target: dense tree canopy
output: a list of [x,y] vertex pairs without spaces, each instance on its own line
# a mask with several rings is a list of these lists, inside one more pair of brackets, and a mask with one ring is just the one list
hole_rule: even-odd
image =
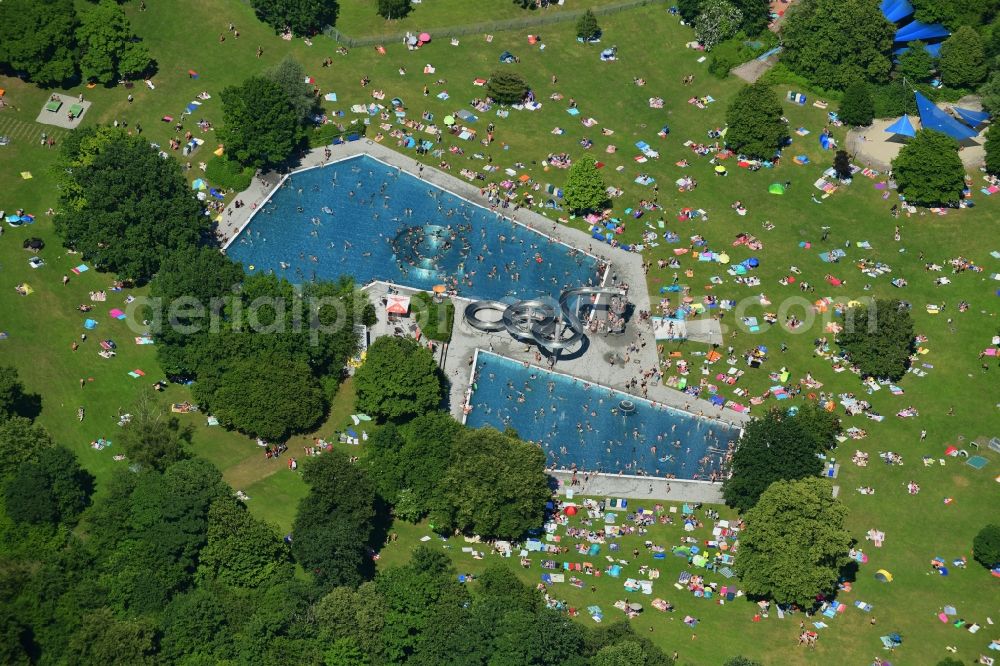
[[89,505],[93,487],[93,477],[79,465],[75,455],[65,447],[57,446],[43,449],[37,453],[36,459],[21,463],[6,480],[3,487],[5,507],[8,514],[14,521],[26,523],[63,523],[74,524],[80,513]]
[[970,88],[976,86],[985,79],[987,72],[986,58],[982,40],[976,30],[968,26],[962,26],[941,44],[939,67],[943,84],[957,88]]
[[131,418],[122,429],[119,441],[126,456],[131,463],[162,471],[174,463],[188,457],[187,447],[190,443],[190,430],[181,428],[177,419],[167,416],[149,393],[141,393],[139,399],[130,412]]
[[892,163],[895,178],[901,193],[905,195],[908,202],[919,205],[932,205],[958,203],[965,187],[965,168],[958,154],[959,146],[957,141],[942,133],[929,129],[919,129],[914,138],[904,146]]
[[765,29],[770,21],[770,4],[769,0],[729,0],[743,15],[741,30],[750,36],[755,36]]
[[744,513],[756,504],[764,491],[773,483],[780,480],[793,480],[817,475],[823,467],[816,454],[823,448],[819,445],[833,440],[836,430],[827,438],[810,427],[817,423],[823,423],[817,411],[801,409],[794,417],[775,409],[752,421],[746,426],[732,459],[732,473],[723,486],[723,495],[727,504]]
[[77,130],[64,139],[58,165],[60,176],[61,208],[55,219],[55,225],[66,246],[75,249],[100,269],[115,272],[123,279],[144,282],[157,272],[163,258],[175,250],[196,245],[208,223],[182,174],[177,160],[162,159],[143,137],[127,135],[124,130],[110,127],[88,127]]
[[741,89],[730,103],[726,115],[728,126],[726,142],[729,147],[741,154],[761,159],[771,159],[789,137],[787,125],[782,121],[782,110],[780,102],[774,92],[764,83],[755,83]]
[[119,78],[134,78],[147,72],[152,66],[152,59],[146,46],[135,36],[122,8],[115,0],[101,0],[96,4],[84,6],[80,13],[80,25],[76,33],[81,52],[80,68],[84,79],[106,84],[114,82]]
[[251,5],[260,20],[274,27],[276,31],[291,30],[296,36],[311,36],[326,27],[334,25],[339,11],[337,0],[251,0]]
[[20,380],[17,369],[13,366],[0,366],[0,420],[17,415],[23,415],[23,406],[28,397],[23,384]]
[[984,143],[985,155],[985,168],[988,173],[994,175],[1000,175],[1000,131],[994,131],[991,127],[986,133],[986,139]]
[[287,546],[272,527],[252,516],[245,506],[232,497],[218,497],[211,503],[208,514],[207,541],[199,556],[198,574],[199,578],[219,581],[231,586],[241,588],[255,588],[264,585],[277,576],[291,575],[289,552]]
[[925,43],[921,41],[915,41],[908,44],[907,51],[899,56],[895,68],[897,73],[905,77],[912,83],[925,82],[931,78],[934,67],[934,59],[925,47]]
[[565,203],[572,211],[581,212],[598,210],[608,201],[608,197],[604,181],[596,166],[595,162],[592,158],[585,156],[574,161],[568,172],[565,193]]
[[53,86],[68,82],[76,76],[79,53],[76,40],[78,20],[73,0],[6,0],[0,4],[0,65],[6,65],[15,70],[25,72],[30,80],[42,86]]
[[1000,11],[1000,1],[996,0],[912,0],[911,4],[915,10],[915,19],[924,23],[942,23],[950,29],[955,30],[964,25],[969,26],[989,25],[997,16]]
[[395,337],[383,337],[378,339],[369,347],[365,361],[355,374],[355,384],[357,395],[357,409],[381,420],[404,420],[430,411],[440,404],[444,396],[441,374],[431,353],[412,339]]
[[292,552],[298,562],[313,575],[319,584],[327,589],[340,585],[357,585],[372,575],[373,565],[368,550],[375,527],[375,492],[362,469],[339,454],[329,454],[309,461],[302,476],[310,487],[309,494],[301,501],[293,526]]
[[736,561],[736,570],[749,596],[769,599],[781,604],[794,603],[809,609],[817,594],[827,594],[835,589],[841,570],[849,561],[848,553],[852,540],[844,525],[846,510],[838,499],[832,497],[830,486],[824,479],[806,478],[796,481],[777,481],[764,492],[756,506],[745,514],[746,526],[741,536],[739,557]]
[[227,153],[244,165],[259,168],[269,167],[282,163],[290,157],[303,140],[304,132],[300,122],[300,113],[290,100],[284,88],[273,80],[257,76],[246,79],[242,84],[224,88],[221,93],[224,123],[219,130],[220,139],[224,142]]
[[456,444],[454,462],[440,484],[439,503],[432,512],[431,519],[437,529],[454,529],[487,537],[516,538],[541,525],[545,503],[549,496],[548,478],[544,471],[545,455],[538,447],[490,428],[463,431]]
[[850,84],[858,81],[877,82],[886,80],[891,69],[891,52],[895,26],[885,19],[877,3],[866,0],[804,0],[789,10],[782,32],[784,50],[781,61],[795,72],[824,88],[843,90]]
[[838,335],[837,340],[843,350],[847,352],[849,360],[858,366],[864,376],[897,380],[903,376],[909,366],[909,357],[914,351],[914,328],[910,312],[897,300],[879,299],[868,305],[863,304],[848,310],[843,331]]
[[217,388],[210,400],[211,407],[221,424],[270,441],[284,441],[291,433],[311,431],[326,412],[327,402],[321,386],[305,362],[291,360],[279,354],[269,355],[251,355],[233,361],[231,365],[220,377]]
[[48,432],[40,424],[34,423],[28,418],[20,416],[0,417],[0,441],[3,445],[4,456],[0,456],[0,479],[4,478],[16,469],[21,463],[37,461],[39,455],[43,450],[51,448],[54,444]]

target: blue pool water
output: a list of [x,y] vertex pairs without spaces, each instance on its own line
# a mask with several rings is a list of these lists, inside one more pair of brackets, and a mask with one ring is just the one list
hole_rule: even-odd
[[229,256],[243,263],[247,270],[274,272],[294,282],[351,275],[359,285],[378,279],[423,289],[445,282],[463,296],[479,299],[523,298],[557,294],[563,287],[593,284],[599,280],[597,260],[523,226],[500,218],[494,213],[368,156],[361,156],[293,174],[259,211],[228,250]]
[[[582,470],[707,480],[713,471],[718,471],[726,452],[739,436],[739,428],[722,422],[706,419],[578,379],[480,351],[476,365],[471,404],[473,408],[465,422],[472,427],[492,426],[498,429],[513,427],[522,438],[540,444],[546,452],[548,463],[562,469],[576,468]],[[634,411],[626,415],[619,404],[624,400],[632,401]]]

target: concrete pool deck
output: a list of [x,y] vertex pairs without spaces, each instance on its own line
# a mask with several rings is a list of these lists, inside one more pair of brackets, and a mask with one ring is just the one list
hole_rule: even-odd
[[[659,362],[651,322],[640,323],[634,315],[623,335],[589,335],[586,342],[589,346],[585,353],[561,358],[553,370],[629,393],[626,383],[643,371],[658,367]],[[469,299],[455,297],[456,313],[452,341],[441,353],[444,371],[450,383],[449,407],[453,416],[460,421],[469,388],[470,373],[477,349],[486,349],[514,360],[536,364],[535,347],[516,340],[506,333],[484,333],[466,324],[462,315]],[[527,209],[506,209],[507,216],[522,225],[600,258],[610,266],[607,275],[618,285],[624,283],[630,286],[628,297],[637,311],[653,312],[642,265],[643,255],[596,242],[588,234]],[[330,147],[331,157],[327,161],[322,148],[311,151],[296,170],[319,166],[365,154],[486,208],[490,207],[477,186],[427,165],[419,170],[421,162],[366,139]],[[618,494],[629,498],[632,486],[638,488],[636,497],[673,498],[695,501],[717,501],[717,483],[608,475],[592,475],[588,492]],[[272,172],[255,178],[250,188],[235,196],[246,204],[237,210],[231,202],[223,214],[218,231],[224,246],[228,246],[248,224],[253,215],[268,199],[285,176]],[[661,384],[648,386],[648,399],[694,414],[743,427],[750,418],[747,414],[724,409]],[[376,307],[379,319],[371,335],[393,334],[383,310]],[[378,282],[364,286],[376,304],[388,285]],[[647,493],[651,483],[655,489],[653,494]],[[400,286],[402,292],[415,290]],[[668,482],[673,492],[666,492]],[[682,489],[691,487],[690,495]]]

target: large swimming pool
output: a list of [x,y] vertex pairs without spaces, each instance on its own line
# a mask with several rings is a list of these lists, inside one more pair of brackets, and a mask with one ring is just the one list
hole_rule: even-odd
[[526,365],[498,355],[479,351],[474,373],[472,392],[466,423],[473,427],[515,428],[521,438],[540,444],[546,452],[548,463],[558,468],[666,477],[708,479],[719,470],[728,449],[740,435],[740,428],[721,422],[707,419],[569,376]]
[[301,171],[290,175],[229,247],[227,253],[251,271],[272,271],[294,282],[352,276],[359,285],[377,279],[427,290],[443,282],[465,297],[480,299],[522,298],[557,294],[564,287],[598,283],[598,262],[594,257],[569,247],[368,156],[358,156],[321,167]]

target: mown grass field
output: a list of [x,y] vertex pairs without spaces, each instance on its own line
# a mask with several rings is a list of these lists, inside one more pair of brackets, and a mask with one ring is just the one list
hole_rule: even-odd
[[[653,192],[632,182],[640,172],[656,177],[666,228],[678,232],[683,243],[652,248],[643,255],[653,263],[648,285],[654,304],[674,273],[654,266],[699,233],[713,250],[730,252],[734,263],[755,255],[761,259],[759,288],[736,286],[719,265],[682,258],[681,278],[698,298],[705,293],[742,300],[766,295],[774,305],[748,304],[744,315],[760,317],[766,310],[808,317],[807,304],[824,295],[844,300],[870,295],[902,298],[912,303],[917,332],[927,336],[926,377],[905,376],[900,397],[883,390],[867,397],[855,375],[833,372],[828,362],[813,355],[813,339],[826,335],[820,322],[790,332],[776,325],[754,335],[724,319],[729,343],[739,351],[763,343],[772,354],[761,370],[749,371],[737,384],[756,396],[775,383],[767,376],[785,366],[795,381],[810,372],[826,391],[859,393],[887,418],[882,424],[854,416],[844,421],[869,431],[869,438],[840,446],[840,495],[850,509],[849,529],[859,540],[873,526],[888,534],[883,549],[866,548],[872,561],[861,568],[845,614],[828,624],[814,652],[795,647],[798,619],[751,623],[752,607],[744,602],[717,606],[670,588],[683,561],[668,557],[656,593],[678,606],[672,617],[648,610],[635,624],[688,664],[714,664],[742,652],[771,664],[819,663],[867,664],[882,651],[877,637],[897,629],[905,638],[892,663],[929,664],[948,655],[944,646],[958,646],[958,657],[971,662],[993,637],[987,626],[976,636],[937,621],[937,609],[951,603],[971,622],[996,614],[996,580],[975,564],[944,578],[930,573],[930,558],[970,556],[972,536],[996,514],[999,455],[983,452],[990,462],[978,472],[955,458],[925,469],[920,456],[940,457],[945,447],[1000,434],[995,359],[984,372],[977,354],[999,333],[997,284],[988,278],[1000,265],[991,255],[1000,223],[997,198],[976,197],[977,208],[941,216],[925,214],[893,221],[875,181],[864,177],[818,204],[812,184],[833,159],[817,145],[827,112],[785,103],[790,125],[809,129],[785,154],[807,154],[813,164],[799,167],[786,158],[777,169],[752,173],[730,166],[728,178],[714,177],[711,163],[682,146],[684,141],[707,142],[706,131],[724,125],[725,106],[740,84],[711,78],[695,52],[683,48],[691,34],[661,8],[645,8],[600,19],[605,45],[618,45],[620,61],[602,64],[598,47],[577,44],[571,24],[544,28],[544,51],[527,43],[528,30],[462,39],[458,47],[438,40],[414,53],[391,43],[385,57],[366,47],[340,57],[327,39],[283,41],[255,20],[247,6],[231,0],[186,1],[127,10],[159,64],[155,91],[138,84],[130,106],[124,88],[73,89],[94,102],[84,123],[139,122],[150,141],[165,145],[175,133],[160,117],[177,116],[201,90],[212,94],[197,115],[221,124],[219,90],[292,54],[301,61],[323,92],[338,92],[339,100],[324,107],[346,111],[344,123],[364,117],[349,113],[351,104],[370,102],[372,89],[403,98],[411,118],[427,111],[440,118],[484,94],[472,79],[488,76],[505,48],[521,58],[515,67],[535,88],[543,108],[499,118],[488,112],[476,126],[482,135],[489,120],[498,124],[493,146],[446,139],[466,153],[428,159],[431,166],[482,168],[474,152],[489,153],[500,167],[514,166],[540,183],[564,184],[566,173],[540,165],[550,152],[582,156],[581,139],[590,137],[607,182],[626,191],[614,204],[617,216]],[[0,77],[10,108],[0,111],[0,131],[14,140],[0,151],[0,209],[24,208],[38,216],[34,226],[5,230],[0,240],[0,330],[10,333],[0,344],[0,363],[14,363],[28,387],[43,396],[42,423],[102,480],[114,466],[115,446],[98,453],[87,445],[99,436],[114,440],[119,410],[128,410],[136,395],[161,377],[152,346],[135,346],[127,322],[111,320],[106,311],[121,304],[115,294],[94,309],[99,325],[75,353],[69,347],[84,332],[77,304],[89,302],[88,291],[107,288],[114,277],[90,271],[77,277],[68,271],[81,261],[63,250],[44,211],[59,204],[50,168],[55,154],[38,143],[44,127],[33,122],[48,93],[12,78]],[[205,425],[204,415],[182,415],[181,420],[194,426],[194,450],[220,467],[230,484],[250,494],[250,508],[287,532],[306,487],[281,461],[266,461],[252,440]],[[554,593],[581,607],[597,602],[611,620],[613,600],[623,597],[620,581],[602,578],[595,593],[557,585]],[[381,565],[400,563],[427,528],[399,524],[399,539],[384,550]],[[330,419],[316,435],[326,437],[349,422],[353,399],[348,384],[335,399]],[[341,29],[379,22],[368,2],[344,2]],[[986,268],[984,273],[930,273],[922,266],[962,256]],[[33,271],[20,244],[31,235],[45,239],[45,267]],[[869,280],[853,264],[864,257],[890,264],[892,274]],[[792,265],[818,290],[813,295],[777,283]],[[622,242],[637,242],[654,214],[628,221]],[[637,165],[633,144],[642,139],[661,152],[660,159]],[[759,253],[730,245],[740,231],[755,234],[765,245]],[[462,554],[457,541],[450,549],[461,571],[474,572],[485,563]],[[818,253],[850,243],[845,260],[835,266],[821,262]],[[709,221],[678,222],[674,214],[683,207],[706,209]],[[96,356],[98,339],[116,339],[120,355],[109,361]],[[905,466],[885,467],[876,456],[887,449],[903,453]],[[685,173],[700,181],[694,192],[678,193],[671,183]],[[650,538],[669,546],[680,536],[674,528],[658,528]],[[851,603],[857,598],[875,605],[876,628]],[[679,619],[689,613],[703,619],[694,641]],[[858,469],[848,460],[856,448],[872,454],[870,467]],[[441,24],[467,19],[455,6],[442,4]],[[187,390],[173,385],[162,397],[165,404],[189,398]],[[897,577],[891,585],[876,584],[871,574],[883,566]],[[206,145],[189,160],[205,161],[217,141],[206,132]],[[686,102],[695,94],[717,100],[702,110]],[[698,364],[694,346],[666,346]],[[911,404],[921,412],[918,418],[900,419],[893,414]],[[300,457],[310,436],[290,441],[290,454]],[[792,183],[781,197],[766,192],[770,182]],[[231,20],[242,36],[217,42]],[[436,2],[419,5],[412,19],[428,18]],[[537,582],[540,569],[523,570],[510,561],[528,582]],[[13,286],[28,281],[35,293],[20,297]],[[823,282],[827,272],[847,281],[841,288]],[[926,313],[927,303],[948,304],[939,316]],[[569,97],[582,109],[578,118],[565,113]],[[742,218],[729,208],[738,199],[750,212]],[[854,490],[864,484],[876,488],[875,496],[862,496]],[[912,479],[923,492],[910,497],[904,486]],[[903,290],[888,285],[898,275],[910,282]],[[648,97],[663,97],[664,109],[649,108]],[[939,275],[949,275],[952,285],[934,286]],[[147,373],[139,380],[125,374],[136,367]],[[78,406],[87,408],[83,424],[75,419]],[[695,74],[693,87],[680,84],[686,74]],[[419,73],[427,63],[437,68],[433,76]],[[589,116],[599,121],[592,129],[579,122]],[[672,129],[666,140],[656,134],[665,124]],[[357,83],[366,74],[373,80],[366,90]],[[319,66],[327,56],[335,59],[331,69]],[[830,226],[829,240],[821,241],[822,226]],[[962,299],[971,304],[967,312],[956,311]],[[843,144],[844,128],[830,128]],[[852,247],[866,239],[872,250]],[[898,222],[902,241],[892,239]]]

